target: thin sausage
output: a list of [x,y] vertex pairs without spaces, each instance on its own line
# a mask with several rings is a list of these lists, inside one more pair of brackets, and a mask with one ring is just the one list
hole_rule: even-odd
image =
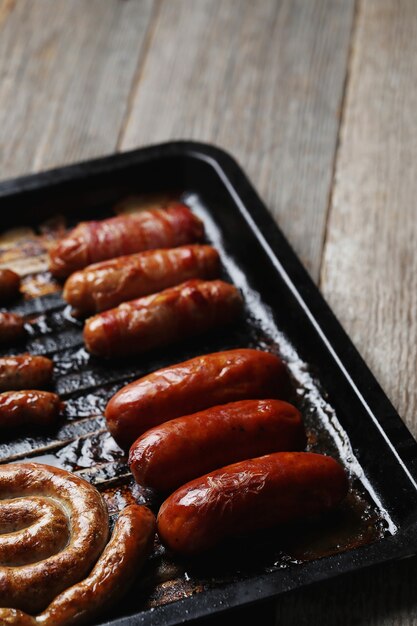
[[165,501],[160,509],[157,521],[158,533],[163,543],[173,551],[185,555],[198,554],[214,546],[226,537],[237,536],[252,531],[270,528],[276,525],[305,519],[322,514],[336,506],[347,495],[348,481],[342,466],[330,457],[306,452],[279,452],[227,466],[188,483],[176,491]]
[[214,279],[219,273],[219,255],[213,247],[205,245],[191,245],[168,249],[152,250],[128,256],[120,257],[92,265],[71,275],[65,283],[63,294],[64,299],[73,307],[75,315],[83,316],[107,310],[123,302],[155,293],[193,278]]
[[19,340],[23,337],[25,333],[24,324],[24,320],[20,315],[12,313],[0,311],[0,344],[8,343],[12,343]]
[[300,412],[292,405],[279,400],[243,400],[215,407],[190,415],[171,420],[149,430],[132,445],[129,456],[129,464],[136,481],[140,484],[162,491],[171,491],[189,481],[210,471],[238,461],[279,451],[303,450],[306,443],[306,437]]
[[184,362],[158,370],[129,384],[117,392],[110,400],[105,411],[108,428],[117,442],[126,449],[141,435],[150,428],[171,419],[196,412],[213,406],[246,399],[279,398],[286,399],[290,391],[289,378],[286,367],[279,357],[263,351],[250,349],[238,349],[199,356]]
[[24,390],[20,391],[12,391],[0,393],[0,430],[9,429],[20,428],[24,426],[33,429],[52,426],[56,423],[63,405],[58,395],[47,391],[29,390]]
[[232,285],[219,280],[213,281],[203,281],[195,279],[155,294],[124,303],[118,307],[99,314],[87,320],[84,330],[84,339],[87,348],[92,354],[103,357],[116,357],[138,354],[188,338],[229,323],[237,317],[242,308],[242,299],[238,290]]
[[144,210],[136,214],[119,216],[99,221],[82,222],[49,251],[49,268],[54,276],[62,278],[95,262],[156,248],[173,247],[190,243],[201,241],[204,235],[204,227],[202,223],[183,203],[172,203],[165,209]]
[[41,389],[48,386],[51,382],[53,369],[53,362],[48,358],[41,356],[33,356],[29,354],[5,357],[0,358],[0,391],[28,389]]
[[20,275],[9,269],[5,268],[0,270],[0,302],[4,303],[9,301],[13,299],[18,296],[20,289],[20,280],[21,282]]

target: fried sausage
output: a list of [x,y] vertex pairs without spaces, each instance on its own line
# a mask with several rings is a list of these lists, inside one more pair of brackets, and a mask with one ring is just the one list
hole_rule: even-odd
[[53,369],[53,362],[48,358],[41,356],[33,356],[29,354],[5,357],[0,358],[0,391],[28,389],[41,389],[48,386],[51,382]]
[[279,452],[227,466],[190,482],[177,490],[165,501],[160,509],[157,521],[158,533],[163,543],[173,551],[185,555],[197,554],[214,546],[226,537],[237,536],[252,531],[270,528],[278,524],[287,523],[319,515],[336,506],[345,496],[348,490],[348,482],[343,467],[331,457],[305,452]]
[[27,426],[34,429],[50,426],[55,424],[62,409],[63,405],[58,395],[50,392],[34,390],[24,390],[20,391],[12,391],[0,393],[0,430],[19,428],[23,426]]
[[190,415],[171,420],[149,430],[132,445],[129,456],[129,464],[136,481],[140,484],[161,491],[170,491],[199,476],[228,464],[254,457],[280,451],[302,450],[306,444],[306,437],[300,412],[292,405],[279,400],[243,400],[215,407]]
[[24,320],[20,315],[8,312],[0,311],[0,344],[11,343],[19,340],[23,337],[25,333],[24,324]]
[[99,221],[82,222],[49,251],[49,269],[55,277],[63,278],[95,262],[156,248],[173,247],[202,240],[204,233],[204,227],[202,223],[183,203],[172,203],[165,209],[144,210],[136,214],[119,216]]
[[123,302],[155,293],[193,278],[214,279],[219,273],[219,255],[213,247],[205,245],[191,245],[171,249],[151,250],[133,255],[120,257],[92,265],[71,275],[65,283],[63,294],[64,299],[73,307],[75,315],[82,316],[100,312],[114,307]]
[[87,349],[94,355],[108,358],[137,354],[200,334],[217,327],[228,324],[236,318],[242,309],[242,299],[238,290],[232,285],[219,280],[215,281],[203,281],[195,279],[155,294],[124,303],[117,307],[88,319],[84,328],[84,338]]
[[0,623],[16,626],[62,626],[90,622],[99,613],[117,601],[133,582],[151,550],[155,532],[155,517],[145,506],[130,505],[119,514],[111,539],[108,543],[109,524],[106,504],[98,491],[84,480],[75,475],[58,468],[32,463],[4,465],[0,467],[0,523],[2,530],[0,538],[0,605],[7,608],[0,608]]
[[9,301],[15,298],[19,294],[20,288],[20,275],[11,270],[6,268],[4,269],[0,269],[0,302],[4,303]]
[[178,364],[161,369],[131,383],[120,390],[110,399],[105,411],[108,428],[119,445],[126,449],[141,435],[150,428],[171,419],[196,412],[213,406],[244,399],[287,398],[290,390],[289,377],[285,366],[279,357],[266,352],[250,349],[236,349],[199,356]]

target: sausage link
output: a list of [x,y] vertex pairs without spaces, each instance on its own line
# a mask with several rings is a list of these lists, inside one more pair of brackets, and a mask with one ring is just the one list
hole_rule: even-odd
[[20,289],[20,280],[21,282],[20,275],[9,269],[5,268],[0,270],[0,302],[4,303],[9,301],[17,297],[19,293]]
[[137,354],[203,333],[211,329],[231,322],[240,313],[242,306],[242,299],[238,290],[232,285],[219,280],[215,281],[203,281],[195,279],[155,294],[124,303],[117,307],[88,319],[84,328],[84,338],[87,349],[95,355],[107,358]]
[[63,405],[58,395],[50,392],[34,390],[24,390],[20,391],[12,391],[0,393],[0,430],[19,428],[25,426],[36,429],[54,425],[56,422]]
[[278,524],[293,522],[322,514],[336,506],[345,496],[348,490],[348,481],[342,466],[332,458],[317,454],[301,452],[279,452],[227,466],[188,483],[176,491],[165,501],[160,509],[157,521],[158,533],[163,543],[173,551],[186,555],[197,554],[214,546],[226,537],[237,536],[252,531],[270,528]]
[[105,411],[108,428],[119,445],[126,449],[141,435],[150,428],[171,419],[196,412],[213,406],[244,399],[287,398],[290,390],[289,377],[285,366],[279,357],[266,352],[250,349],[236,349],[199,356],[178,364],[161,369],[131,383],[120,390],[110,399]]
[[63,297],[74,308],[74,314],[82,316],[100,312],[116,306],[123,302],[155,293],[193,278],[211,279],[219,274],[219,255],[213,247],[205,245],[191,245],[168,249],[152,250],[128,256],[120,257],[92,265],[71,275],[65,283]]
[[0,311],[0,343],[11,343],[19,340],[23,337],[25,333],[24,324],[24,320],[20,315],[8,312]]
[[48,358],[41,356],[33,356],[29,354],[13,356],[0,358],[0,391],[28,389],[40,389],[46,387],[51,383],[53,368],[53,362]]
[[49,251],[49,268],[54,276],[62,278],[95,262],[156,248],[173,247],[202,240],[204,233],[204,227],[202,223],[183,203],[172,203],[165,209],[144,210],[136,214],[119,216],[99,221],[82,222]]
[[210,408],[200,412],[171,420],[149,430],[132,445],[129,456],[129,464],[136,481],[140,484],[162,491],[170,491],[199,476],[228,464],[254,457],[285,450],[302,450],[306,443],[306,436],[300,412],[293,405],[277,400],[244,400]]

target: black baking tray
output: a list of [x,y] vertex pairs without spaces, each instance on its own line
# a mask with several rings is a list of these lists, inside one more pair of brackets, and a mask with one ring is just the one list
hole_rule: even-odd
[[[227,153],[213,146],[190,142],[174,142],[116,155],[5,182],[0,185],[1,230],[20,225],[36,225],[58,213],[67,215],[70,222],[103,216],[107,209],[128,195],[176,192],[204,219],[209,239],[220,249],[227,276],[242,289],[247,305],[248,326],[193,342],[146,358],[139,364],[111,364],[109,373],[101,363],[91,362],[92,381],[122,380],[115,375],[119,370],[129,380],[139,374],[202,352],[208,352],[244,343],[278,351],[289,361],[304,408],[311,406],[310,421],[319,420],[321,431],[325,432],[323,448],[341,458],[355,483],[377,512],[382,534],[370,542],[310,560],[280,561],[268,567],[239,568],[233,571],[233,562],[228,563],[229,575],[216,580],[216,565],[210,564],[211,584],[184,598],[146,609],[135,605],[134,599],[120,604],[107,623],[122,626],[137,624],[174,625],[267,599],[308,584],[390,560],[411,556],[417,552],[417,444],[347,336],[239,166]],[[53,324],[46,335],[30,337],[23,349],[45,354],[73,349],[81,330],[74,322],[74,329],[66,329],[59,342],[54,337]],[[15,310],[31,315],[59,310],[59,293],[16,304]],[[231,558],[226,551],[218,555],[219,560]],[[261,552],[273,544],[259,542]],[[259,539],[255,535],[249,541],[253,547]]]

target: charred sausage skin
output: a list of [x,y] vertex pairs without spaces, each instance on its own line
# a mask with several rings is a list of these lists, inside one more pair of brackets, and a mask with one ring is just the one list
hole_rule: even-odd
[[305,452],[278,452],[227,466],[188,483],[173,493],[163,504],[158,514],[157,525],[160,538],[169,549],[184,555],[193,555],[207,550],[226,538],[257,530],[270,528],[276,525],[304,519],[322,514],[336,506],[348,492],[348,481],[342,466],[331,457]]
[[278,398],[287,399],[290,391],[289,377],[286,367],[280,358],[270,353],[252,349],[235,349],[196,357],[187,361],[158,370],[125,386],[110,399],[105,412],[108,428],[119,445],[126,449],[141,435],[150,428],[174,418],[193,413],[213,406],[246,399]]
[[108,259],[156,248],[173,247],[195,242],[201,241],[204,235],[204,227],[201,221],[182,203],[172,203],[164,209],[153,209],[141,211],[135,214],[119,216],[99,221],[82,222],[49,251],[49,268],[53,275],[59,278],[65,278],[74,272],[94,263]]
[[171,491],[187,482],[212,470],[238,461],[279,451],[302,450],[306,443],[306,436],[300,412],[289,403],[278,400],[244,400],[213,407],[197,413],[168,421],[147,431],[131,447],[129,457],[130,469],[138,483],[160,491]]
[[7,268],[3,268],[5,269],[0,269],[0,302],[5,303],[17,297],[19,293],[20,289],[20,284],[21,280],[19,275],[13,271]]
[[206,245],[190,245],[167,249],[151,250],[133,255],[120,257],[92,265],[71,275],[65,283],[63,297],[73,308],[75,315],[83,316],[100,312],[115,307],[123,302],[155,293],[193,278],[211,279],[219,275],[219,255],[213,247]]
[[33,356],[29,354],[13,356],[0,358],[0,391],[31,389],[40,389],[46,387],[51,383],[53,368],[53,362],[48,358],[41,356]]
[[124,303],[117,307],[88,319],[84,328],[84,338],[87,349],[94,355],[107,358],[138,354],[188,338],[229,323],[238,316],[242,308],[242,299],[238,290],[232,285],[219,280],[213,281],[205,281],[194,279],[155,294]]

